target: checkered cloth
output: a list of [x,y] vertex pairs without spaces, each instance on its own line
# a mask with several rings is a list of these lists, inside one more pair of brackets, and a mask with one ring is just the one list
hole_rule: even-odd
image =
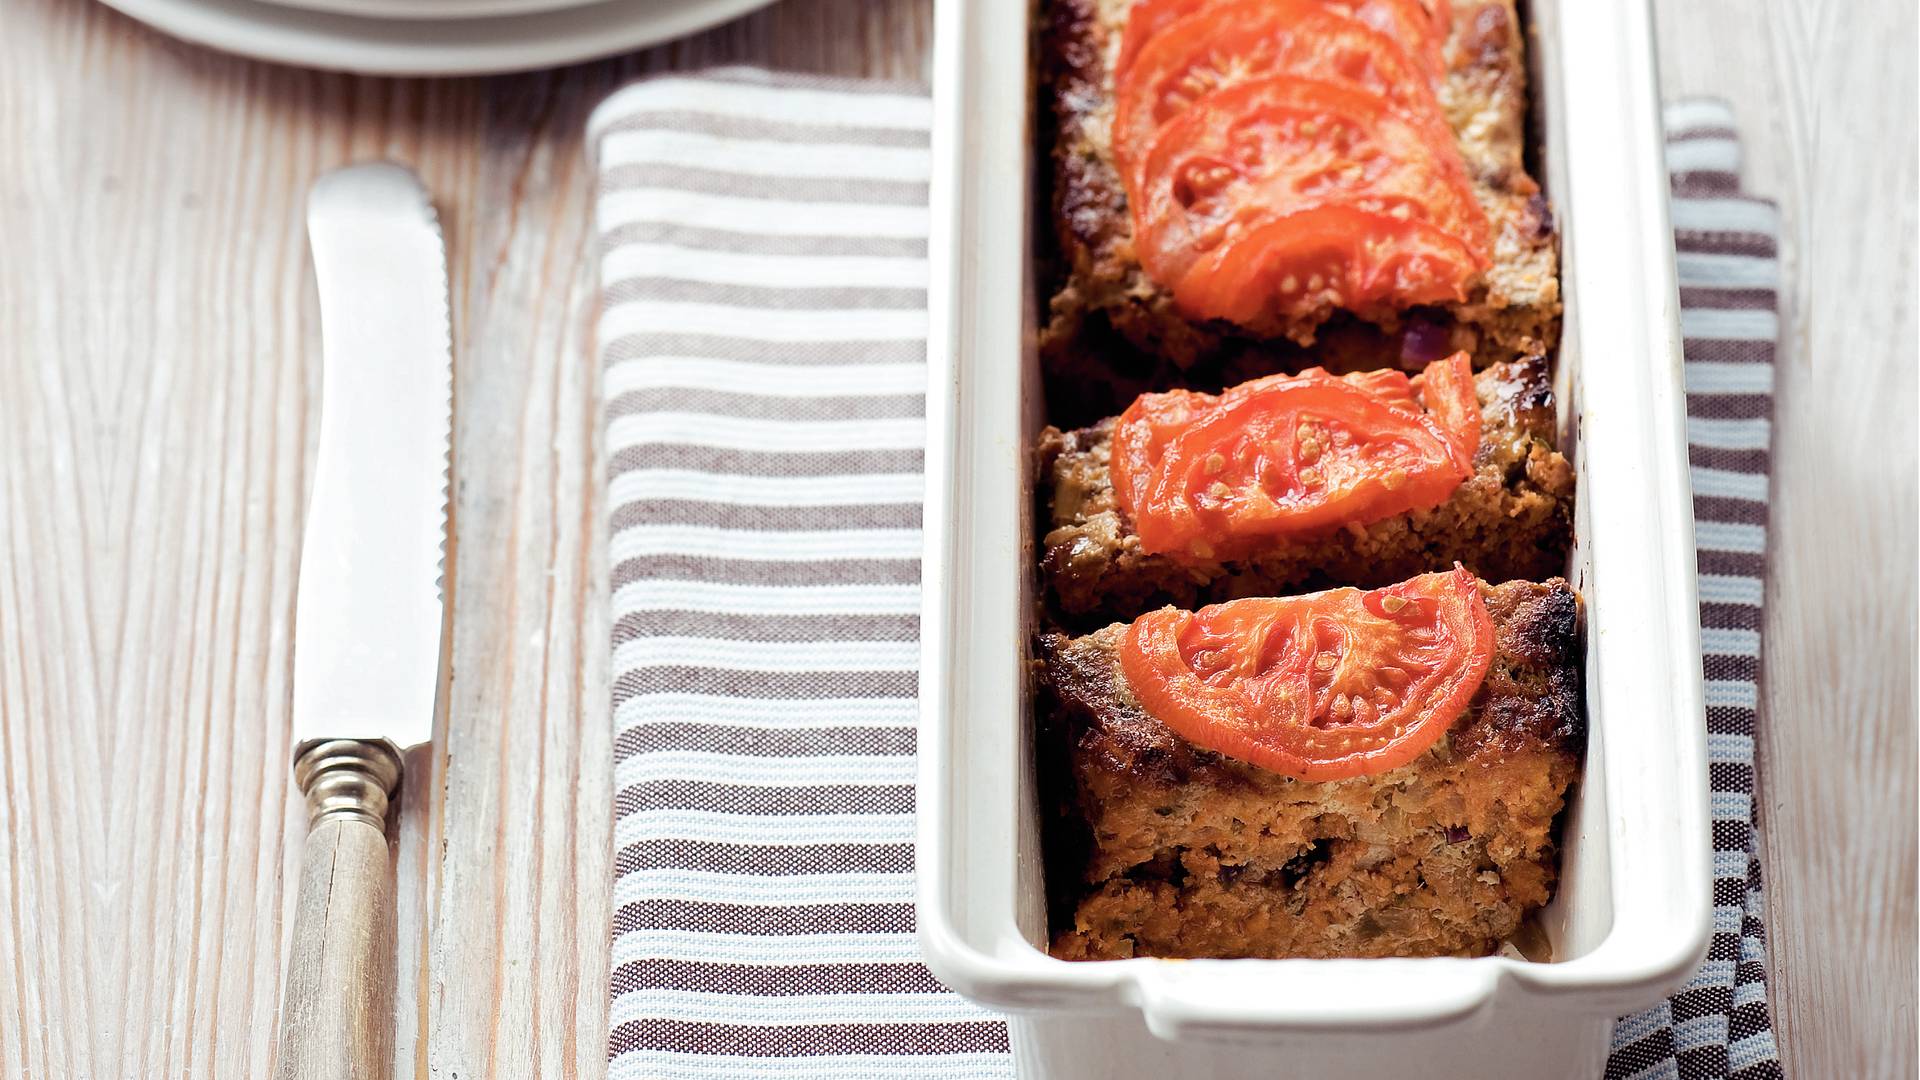
[[1691,100],[1670,105],[1666,114],[1688,403],[1688,432],[1696,519],[1714,856],[1714,932],[1707,959],[1693,978],[1666,1003],[1616,1023],[1606,1076],[1611,1080],[1775,1079],[1783,1075],[1768,1014],[1764,906],[1754,832],[1753,807],[1774,357],[1778,335],[1778,215],[1772,203],[1741,194],[1739,177],[1741,154],[1732,112],[1723,101]]
[[[888,1077],[965,1080],[1013,1075],[1004,1025],[933,980],[914,943],[912,827],[923,425],[929,104],[916,91],[734,70],[641,83],[612,97],[595,115],[612,579],[616,877],[609,1051],[611,1080]],[[1675,160],[1708,666],[1720,933],[1698,978],[1664,1007],[1620,1023],[1608,1076],[1778,1076],[1767,1018],[1757,872],[1751,856],[1750,802],[1773,317],[1772,208],[1737,195],[1731,122],[1722,107],[1676,107]]]

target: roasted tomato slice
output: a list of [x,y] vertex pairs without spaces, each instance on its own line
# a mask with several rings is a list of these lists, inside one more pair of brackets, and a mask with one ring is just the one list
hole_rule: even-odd
[[1477,579],[1460,567],[1369,592],[1348,588],[1292,598],[1249,598],[1188,612],[1169,608],[1144,615],[1131,624],[1119,653],[1123,674],[1145,711],[1196,745],[1302,780],[1329,781],[1384,772],[1408,764],[1435,744],[1466,708],[1488,672],[1494,646],[1494,631]]
[[1414,305],[1463,300],[1486,262],[1445,231],[1425,222],[1346,206],[1325,206],[1290,214],[1242,231],[1235,239],[1218,245],[1186,265],[1174,285],[1175,305],[1192,317],[1226,319],[1256,327],[1268,314],[1306,318],[1340,307],[1367,316],[1386,316]]
[[1406,375],[1388,371],[1336,378],[1318,369],[1254,380],[1217,396],[1180,390],[1138,397],[1115,425],[1109,459],[1117,499],[1131,519],[1144,551],[1205,560],[1237,557],[1266,539],[1370,522],[1443,503],[1470,474],[1478,435],[1477,411],[1470,426],[1461,413],[1471,406],[1451,398],[1436,412],[1434,400],[1474,387],[1465,353],[1432,364],[1425,375],[1429,405],[1423,410]]
[[1428,139],[1449,148],[1453,138],[1426,78],[1401,46],[1381,32],[1319,0],[1229,0],[1175,22],[1143,47],[1124,78],[1116,81],[1113,155],[1123,175],[1131,175],[1160,128],[1209,92],[1278,73],[1338,83],[1378,95],[1407,119],[1429,127]]
[[1131,68],[1132,62],[1145,45],[1173,24],[1221,0],[1135,0],[1127,14],[1127,20],[1122,33],[1121,48],[1115,60],[1113,72],[1116,82],[1124,78]]
[[1446,359],[1432,363],[1418,376],[1411,380],[1410,387],[1439,426],[1448,433],[1470,462],[1480,443],[1482,420],[1470,359],[1466,352],[1459,352]]
[[1433,0],[1429,3],[1418,0],[1366,0],[1351,5],[1353,15],[1403,44],[1409,53],[1421,61],[1435,78],[1445,74],[1444,47],[1451,28],[1451,16],[1448,0]]
[[[1317,7],[1352,16],[1392,38],[1427,67],[1430,78],[1445,70],[1441,54],[1450,21],[1446,0],[1424,3],[1420,0],[1314,0]],[[1125,75],[1145,45],[1177,22],[1210,7],[1219,6],[1220,0],[1136,0],[1129,12],[1114,70],[1116,77]]]
[[[1487,224],[1453,146],[1436,147],[1428,127],[1397,114],[1376,95],[1319,81],[1280,74],[1216,91],[1163,126],[1136,172],[1138,178],[1129,193],[1137,254],[1150,277],[1177,288],[1187,270],[1223,246],[1231,246],[1261,224],[1321,207],[1343,207],[1430,226],[1444,238],[1455,238],[1470,271],[1485,262]],[[1348,237],[1357,245],[1375,230],[1367,228]],[[1231,317],[1222,312],[1188,310],[1199,317]]]

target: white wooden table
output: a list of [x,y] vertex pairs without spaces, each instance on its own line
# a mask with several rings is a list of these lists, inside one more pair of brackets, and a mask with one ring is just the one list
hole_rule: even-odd
[[[86,0],[5,0],[0,9],[0,1054],[0,1077],[257,1077],[268,1069],[299,824],[287,777],[291,598],[317,391],[317,319],[301,224],[303,190],[316,172],[351,159],[386,155],[414,162],[440,197],[453,264],[459,396],[455,691],[447,732],[412,770],[401,835],[397,1077],[596,1077],[604,1071],[609,791],[595,367],[589,355],[588,179],[579,136],[586,111],[610,88],[643,71],[733,60],[844,74],[923,78],[930,23],[927,0],[795,0],[677,46],[556,73],[484,80],[387,81],[290,71],[221,57],[162,38]],[[1778,1024],[1792,1074],[1801,1078],[1911,1074],[1914,1059],[1915,159],[1914,10],[1896,0],[1660,0],[1668,92],[1716,91],[1736,100],[1749,141],[1752,186],[1782,200],[1791,228],[1789,338],[1782,360],[1762,791]]]

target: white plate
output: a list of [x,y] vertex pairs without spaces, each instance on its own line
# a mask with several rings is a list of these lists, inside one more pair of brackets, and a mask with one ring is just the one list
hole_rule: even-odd
[[315,68],[381,75],[453,76],[500,73],[553,67],[621,53],[693,33],[767,5],[772,0],[608,0],[539,13],[451,19],[389,19],[325,13],[245,0],[102,0],[115,9],[182,40],[253,58]]
[[540,14],[566,8],[594,6],[593,0],[263,0],[272,6],[325,14],[334,14],[385,21],[405,21],[409,20],[443,22]]

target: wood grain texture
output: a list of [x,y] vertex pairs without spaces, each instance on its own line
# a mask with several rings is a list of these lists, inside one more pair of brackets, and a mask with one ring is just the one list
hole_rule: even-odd
[[797,0],[663,50],[547,74],[437,82],[377,80],[277,69],[185,47],[82,0],[8,0],[0,6],[0,368],[0,1004],[0,1076],[51,1080],[269,1076],[303,817],[289,779],[288,683],[293,588],[318,401],[317,311],[301,225],[306,185],[323,169],[386,156],[413,163],[438,197],[452,266],[457,372],[453,684],[447,731],[410,757],[397,830],[396,1077],[596,1077],[604,1074],[610,807],[597,366],[590,349],[589,179],[580,136],[586,113],[611,89],[643,71],[747,61],[836,74],[923,79],[931,15],[925,1]]
[[1916,875],[1915,685],[1916,540],[1915,199],[1920,177],[1916,146],[1915,8],[1902,0],[1844,3],[1833,0],[1689,0],[1661,4],[1662,64],[1667,94],[1711,93],[1732,99],[1742,122],[1749,187],[1779,200],[1784,217],[1783,343],[1777,358],[1773,490],[1757,807],[1770,913],[1774,1016],[1787,1073],[1792,1079],[1908,1077],[1915,1075]]
[[[375,156],[408,160],[437,192],[453,265],[458,400],[454,677],[447,731],[410,757],[397,831],[396,1077],[599,1077],[604,1071],[609,786],[597,373],[592,357],[588,181],[579,130],[593,103],[636,73],[726,61],[897,79],[925,78],[928,0],[794,0],[672,47],[548,74],[436,82],[377,80],[276,69],[185,47],[84,0],[0,1],[0,589],[0,1075],[45,1078],[267,1076],[303,817],[287,776],[291,604],[318,389],[317,313],[300,223],[306,183],[326,167]],[[1913,10],[1877,0],[1875,17],[1833,0],[1662,0],[1659,6],[1668,92],[1718,91],[1741,109],[1754,188],[1781,198],[1789,224],[1789,340],[1781,358],[1762,787],[1778,1027],[1794,1077],[1911,1075],[1914,1043],[1914,213]]]
[[274,1080],[372,1080],[391,1072],[392,980],[389,976],[394,928],[390,848],[384,828],[356,818],[340,817],[317,822],[302,843],[302,862],[277,1043]]

